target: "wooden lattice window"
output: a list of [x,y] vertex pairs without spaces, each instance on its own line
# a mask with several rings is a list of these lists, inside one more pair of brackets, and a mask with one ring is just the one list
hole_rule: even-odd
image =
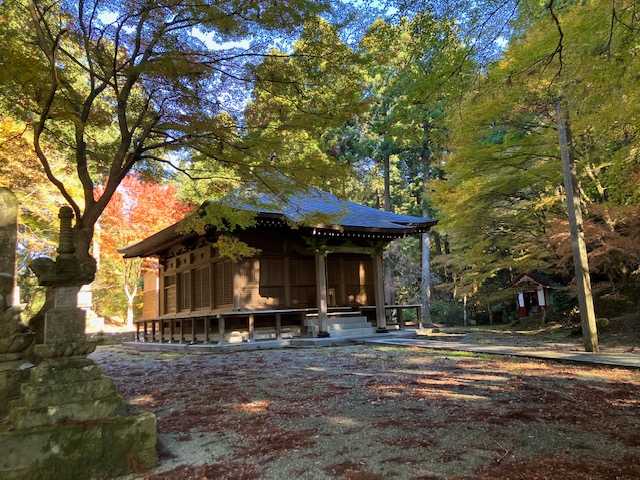
[[176,298],[176,275],[165,275],[164,278],[164,293],[163,291],[164,299],[164,313],[175,313],[177,305]]
[[233,304],[233,263],[230,261],[221,261],[214,264],[214,279],[215,301],[215,305],[216,307]]
[[208,266],[206,267],[197,269],[193,271],[192,280],[193,293],[194,309],[202,309],[210,307],[210,271]]
[[187,310],[191,309],[191,271],[185,271],[178,274],[178,278],[179,286],[178,284],[179,300],[179,310]]

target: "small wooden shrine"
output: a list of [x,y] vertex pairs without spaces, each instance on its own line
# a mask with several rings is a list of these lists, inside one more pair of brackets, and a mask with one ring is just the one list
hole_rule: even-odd
[[515,288],[517,297],[517,310],[519,318],[537,314],[544,316],[550,300],[549,291],[551,287],[551,282],[542,275],[534,272],[530,272],[519,276],[513,283],[513,287]]

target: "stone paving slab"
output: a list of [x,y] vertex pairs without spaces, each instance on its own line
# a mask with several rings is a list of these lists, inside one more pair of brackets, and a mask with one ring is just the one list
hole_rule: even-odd
[[416,333],[415,329],[408,329],[401,331],[392,331],[385,333],[377,333],[361,336],[353,335],[336,335],[331,337],[321,338],[312,337],[306,338],[302,337],[289,339],[275,340],[259,340],[251,342],[226,343],[221,345],[216,343],[204,344],[144,342],[123,342],[125,347],[140,351],[155,352],[211,353],[264,350],[269,349],[337,346],[360,343],[364,340],[388,338],[389,339],[415,337]]
[[502,345],[484,345],[462,342],[429,340],[417,338],[396,338],[380,339],[372,338],[362,340],[363,343],[402,346],[410,346],[441,350],[462,351],[476,353],[533,358],[547,360],[584,363],[640,369],[640,355],[629,353],[599,353],[595,354],[586,352],[568,352],[544,350],[528,347],[518,347]]

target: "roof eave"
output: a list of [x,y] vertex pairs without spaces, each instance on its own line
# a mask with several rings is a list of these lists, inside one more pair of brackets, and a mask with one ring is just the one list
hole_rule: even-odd
[[[126,259],[140,257],[147,257],[156,255],[165,250],[187,239],[199,235],[195,232],[185,233],[180,233],[178,227],[183,222],[182,220],[132,245],[129,245],[117,250]],[[306,228],[334,231],[391,235],[399,237],[409,235],[422,233],[437,224],[437,220],[429,220],[423,223],[417,223],[391,228],[356,226],[330,225],[323,225],[309,226]],[[284,224],[289,224],[285,215],[277,213],[270,212],[268,213],[258,213],[259,217],[265,219],[279,220]]]

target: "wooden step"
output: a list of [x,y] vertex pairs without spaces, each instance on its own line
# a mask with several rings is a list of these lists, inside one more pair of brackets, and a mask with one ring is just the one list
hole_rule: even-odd
[[[362,316],[362,313],[359,311],[331,311],[327,312],[327,317],[331,318],[332,317],[345,317],[358,316]],[[318,313],[309,313],[305,315],[308,318],[316,318],[318,317]]]

